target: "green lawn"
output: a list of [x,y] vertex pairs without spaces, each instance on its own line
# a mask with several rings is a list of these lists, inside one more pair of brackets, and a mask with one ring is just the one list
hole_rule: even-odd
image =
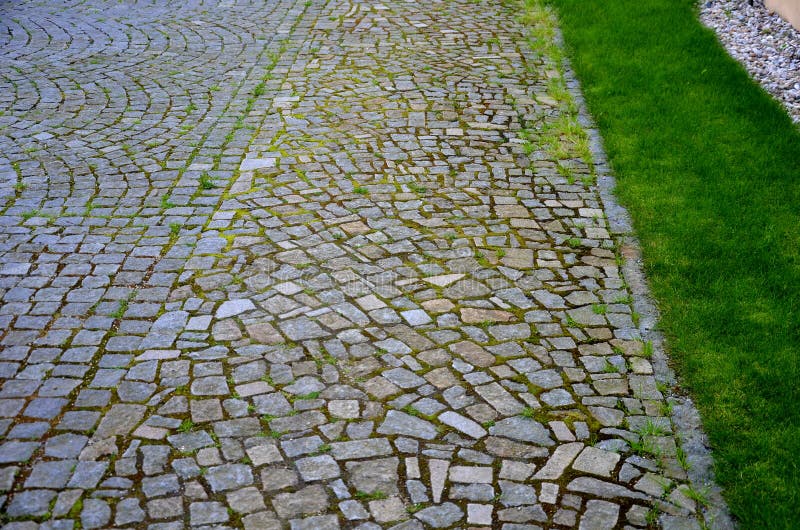
[[771,100],[722,49],[712,33],[700,24],[691,0],[549,0],[557,8],[572,64],[579,77],[591,111],[600,128],[618,180],[617,195],[630,212],[643,247],[646,270],[662,314],[662,323],[681,381],[696,400],[713,447],[718,480],[742,528],[797,528],[800,515],[800,392],[800,134],[779,105]]

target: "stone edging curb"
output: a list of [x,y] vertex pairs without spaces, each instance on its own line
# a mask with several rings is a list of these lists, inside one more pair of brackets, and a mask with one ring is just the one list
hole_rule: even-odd
[[[606,156],[601,136],[589,113],[579,83],[566,56],[563,60],[564,76],[568,88],[579,110],[579,121],[587,132],[597,174],[597,185],[600,198],[607,216],[609,228],[619,253],[625,259],[620,269],[633,297],[633,308],[640,316],[639,329],[643,340],[653,342],[652,362],[656,381],[667,384],[671,391],[665,398],[673,405],[671,419],[676,435],[691,465],[687,473],[692,487],[705,493],[709,503],[702,511],[706,527],[715,530],[731,530],[738,528],[722,496],[722,489],[714,481],[713,460],[706,435],[703,431],[700,415],[690,397],[674,391],[678,381],[671,367],[665,349],[665,337],[657,328],[659,317],[658,309],[649,289],[643,268],[641,248],[638,240],[635,236],[631,219],[626,209],[619,204],[614,194],[616,182]],[[663,515],[659,520],[664,528],[685,529],[686,520]],[[559,46],[564,47],[561,31],[557,30],[556,38]]]

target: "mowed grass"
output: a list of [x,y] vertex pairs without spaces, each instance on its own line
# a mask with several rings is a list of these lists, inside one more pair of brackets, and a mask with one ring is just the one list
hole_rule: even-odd
[[682,383],[696,400],[713,447],[717,477],[731,509],[743,528],[798,528],[800,513],[800,392],[800,134],[780,106],[750,80],[744,70],[724,52],[713,34],[699,23],[691,0],[549,0],[557,9],[572,64],[581,81],[588,105],[600,128],[618,180],[617,196],[630,212],[643,247],[646,271],[663,316],[661,322]]

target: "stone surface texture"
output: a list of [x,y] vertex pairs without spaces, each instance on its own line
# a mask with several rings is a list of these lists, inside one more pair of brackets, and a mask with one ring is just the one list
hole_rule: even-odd
[[367,529],[603,527],[640,528],[667,520],[672,528],[699,528],[702,510],[685,491],[689,482],[663,387],[656,379],[596,180],[596,169],[570,75],[530,40],[521,3],[480,0],[366,2],[335,0],[86,2],[6,2],[0,5],[0,506],[4,528],[126,528]]

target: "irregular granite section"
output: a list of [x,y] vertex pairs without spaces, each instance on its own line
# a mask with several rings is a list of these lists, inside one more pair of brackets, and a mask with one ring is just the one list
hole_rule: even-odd
[[699,514],[654,358],[632,299],[612,233],[618,212],[603,206],[595,177],[603,177],[559,65],[543,54],[553,42],[522,23],[520,4],[487,1],[393,2],[333,1],[102,3],[91,0],[78,4],[16,2],[0,6],[0,349],[0,506],[11,529],[75,527],[300,529],[622,527],[643,528],[658,520],[671,527],[697,528]]

